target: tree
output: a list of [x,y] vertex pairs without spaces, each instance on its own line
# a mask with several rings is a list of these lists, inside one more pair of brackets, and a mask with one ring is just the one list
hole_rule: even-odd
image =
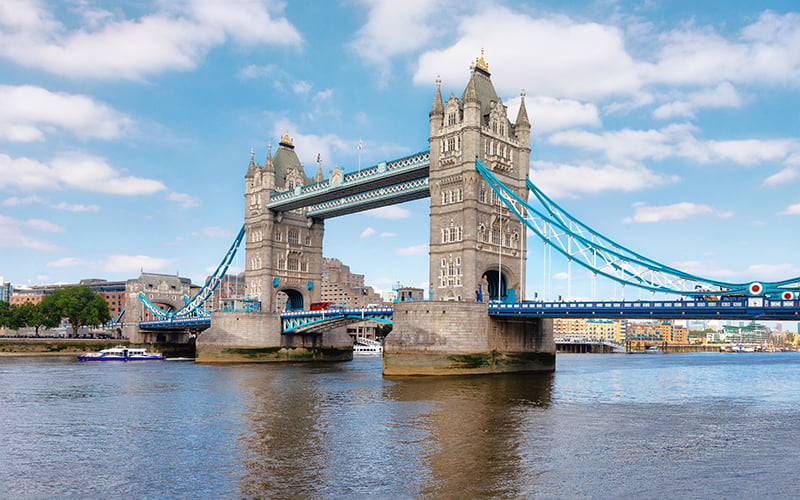
[[40,304],[42,314],[50,321],[60,322],[61,318],[66,318],[72,329],[71,337],[76,337],[79,327],[87,325],[99,325],[109,322],[111,318],[106,301],[87,286],[80,285],[72,287],[58,289],[44,298]]
[[31,327],[35,328],[35,333],[38,337],[40,327],[50,328],[58,326],[60,318],[55,320],[46,316],[43,312],[40,304],[28,303],[27,302],[12,308],[12,323],[11,328],[16,330],[22,327]]
[[392,324],[385,324],[376,326],[375,335],[377,339],[381,339],[386,337],[392,330]]
[[795,333],[793,332],[786,332],[785,335],[786,343],[790,344],[794,344],[795,340]]
[[9,327],[11,320],[11,309],[9,303],[4,301],[0,301],[0,327]]

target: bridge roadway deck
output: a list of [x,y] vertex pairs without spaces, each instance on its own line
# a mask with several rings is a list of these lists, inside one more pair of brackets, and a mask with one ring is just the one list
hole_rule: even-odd
[[[341,183],[337,185],[331,184],[331,178],[311,185],[298,187],[294,190],[272,195],[266,205],[270,210],[287,211],[305,207],[311,207],[340,199],[345,199],[365,193],[409,183],[416,180],[426,179],[429,175],[430,161],[430,151],[425,151],[395,160],[386,162],[354,172],[343,174]],[[412,192],[404,195],[403,201],[429,196],[427,184],[423,190],[417,188]],[[329,217],[345,214],[328,210],[317,215],[323,217]],[[372,205],[378,202],[373,199]]]
[[[488,315],[496,317],[590,318],[607,319],[729,319],[762,320],[800,320],[800,300],[772,300],[762,297],[750,297],[730,300],[583,301],[492,303],[488,304]],[[329,329],[355,321],[372,320],[391,323],[392,307],[374,308],[344,308],[316,311],[294,311],[281,314],[283,333],[301,333],[321,328]],[[150,330],[206,327],[210,325],[210,316],[141,322],[140,328]]]
[[800,300],[771,300],[764,297],[744,297],[731,300],[664,300],[642,301],[570,301],[548,302],[496,303],[489,304],[489,315],[494,316],[516,316],[557,318],[652,319],[735,319],[758,320],[800,320]]

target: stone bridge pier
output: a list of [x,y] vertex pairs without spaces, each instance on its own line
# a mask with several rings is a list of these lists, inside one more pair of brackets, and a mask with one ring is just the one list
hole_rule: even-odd
[[139,321],[159,319],[146,309],[140,298],[141,293],[164,311],[175,311],[184,305],[184,297],[191,297],[197,292],[197,287],[192,286],[190,279],[172,275],[149,273],[143,273],[136,279],[128,280],[126,284],[125,313],[123,318],[124,324],[121,334],[135,344],[154,343],[190,343],[193,338],[193,332],[185,329],[178,329],[170,331],[154,331],[140,330]]
[[198,336],[196,362],[286,362],[309,361],[349,361],[353,358],[352,341],[344,326],[332,330],[299,334],[282,334],[280,313],[257,311],[224,311],[213,313],[210,328]]
[[552,320],[536,318],[503,319],[489,317],[487,303],[440,301],[410,301],[395,303],[393,317],[393,330],[387,337],[384,345],[383,374],[389,376],[420,375],[462,375],[519,372],[550,372],[555,370],[555,347],[552,331]]

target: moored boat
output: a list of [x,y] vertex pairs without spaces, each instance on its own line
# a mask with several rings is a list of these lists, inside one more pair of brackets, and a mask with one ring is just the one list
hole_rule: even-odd
[[145,348],[130,348],[121,344],[112,348],[104,349],[98,352],[79,355],[76,358],[81,361],[133,361],[156,360],[165,360],[164,356],[159,353],[148,353]]
[[353,355],[382,355],[382,344],[377,341],[361,337],[357,337],[355,343],[353,347]]

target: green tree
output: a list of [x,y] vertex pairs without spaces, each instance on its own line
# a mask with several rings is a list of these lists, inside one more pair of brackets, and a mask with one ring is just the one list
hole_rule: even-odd
[[392,330],[392,324],[384,324],[376,326],[375,335],[377,339],[381,339],[386,337]]
[[61,318],[67,318],[72,330],[70,337],[76,337],[79,327],[87,325],[100,325],[106,323],[111,319],[107,303],[101,296],[95,293],[87,286],[80,285],[72,287],[58,289],[44,298],[40,304],[42,314],[50,321],[60,322]]
[[794,344],[795,340],[795,333],[793,332],[786,332],[785,335],[786,343],[790,344]]
[[11,317],[11,309],[9,303],[4,301],[0,301],[0,327],[7,327],[10,325]]
[[31,327],[35,328],[35,334],[38,335],[40,327],[50,328],[58,326],[60,318],[55,320],[46,316],[43,312],[40,304],[28,303],[27,302],[12,308],[12,328],[16,330],[23,327]]

